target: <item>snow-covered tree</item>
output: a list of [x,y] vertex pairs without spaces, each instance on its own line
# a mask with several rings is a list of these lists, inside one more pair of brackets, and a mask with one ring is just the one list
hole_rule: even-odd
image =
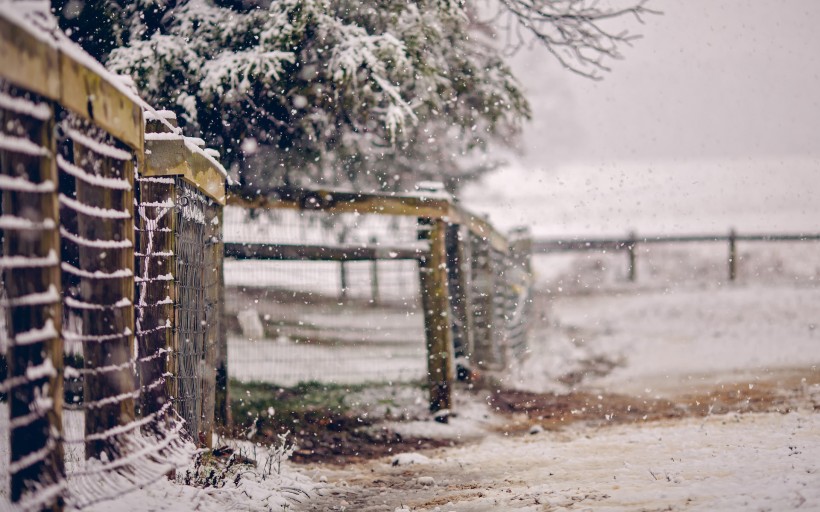
[[132,75],[139,90],[155,105],[176,111],[182,124],[222,151],[223,160],[239,171],[240,183],[248,190],[265,190],[273,186],[318,183],[370,189],[400,190],[421,179],[438,179],[454,185],[492,166],[480,157],[491,140],[510,141],[529,114],[528,105],[498,48],[476,33],[476,14],[462,0],[86,0],[53,0],[67,32],[116,72]]

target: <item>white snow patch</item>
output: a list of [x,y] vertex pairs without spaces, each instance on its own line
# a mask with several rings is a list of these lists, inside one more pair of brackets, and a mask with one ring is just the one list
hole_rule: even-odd
[[89,137],[77,130],[73,129],[66,130],[66,135],[75,142],[96,153],[102,156],[118,160],[127,161],[131,160],[133,156],[129,152],[93,139]]
[[252,309],[248,309],[238,312],[237,318],[244,337],[250,340],[258,340],[265,337],[264,328],[258,312]]
[[63,171],[88,184],[114,190],[131,190],[131,185],[127,180],[116,178],[109,178],[92,174],[66,160],[59,154],[57,158],[58,167]]
[[436,483],[434,478],[429,476],[419,476],[416,481],[419,485],[427,487],[431,486],[435,486]]
[[0,132],[0,149],[6,151],[38,157],[45,157],[49,155],[49,151],[45,148],[37,144],[26,138],[18,137],[10,135]]
[[4,175],[0,175],[0,189],[5,190],[38,193],[47,193],[54,192],[56,189],[54,183],[49,180],[44,181],[40,183],[33,183],[22,177],[16,177],[3,174]]
[[402,453],[397,455],[392,459],[391,464],[393,466],[404,466],[416,464],[417,465],[429,464],[432,463],[431,459],[419,453]]

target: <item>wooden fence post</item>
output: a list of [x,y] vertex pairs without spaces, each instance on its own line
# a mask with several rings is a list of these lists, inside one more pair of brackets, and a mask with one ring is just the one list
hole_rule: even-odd
[[627,246],[629,261],[628,273],[630,282],[635,282],[637,270],[636,271],[637,260],[636,262],[637,257],[636,253],[637,239],[635,232],[630,232],[629,236],[629,240]]
[[737,272],[737,261],[736,238],[736,233],[734,229],[730,230],[728,241],[729,243],[728,268],[729,272],[729,280],[733,282],[736,280]]
[[345,261],[339,261],[340,281],[340,299],[345,300],[348,295],[348,285],[347,270],[346,266]]
[[[371,305],[376,306],[379,300],[379,281],[378,262],[378,258],[374,258],[371,263]],[[378,248],[378,238],[374,236],[370,238],[370,243],[374,249]]]
[[[10,481],[11,502],[43,510],[59,511],[63,509],[65,472],[62,439],[63,369],[63,346],[60,334],[62,314],[60,299],[61,292],[59,223],[53,113],[46,104],[14,98],[14,103],[0,110],[0,131],[8,140],[29,143],[32,147],[0,148],[0,206],[4,220],[0,269],[2,273],[2,312],[6,317],[9,340],[7,355],[8,375],[5,384],[9,403]],[[8,96],[1,88],[0,94]]]
[[[452,385],[454,378],[454,355],[452,339],[451,316],[449,299],[446,244],[447,225],[443,219],[433,219],[429,225],[430,252],[419,261],[422,302],[424,313],[428,363],[428,380],[430,395],[430,411],[435,412],[449,410],[452,405],[451,399]],[[441,421],[446,421],[446,416],[440,416]],[[421,223],[424,228],[428,227]]]
[[469,236],[460,225],[448,225],[446,243],[448,276],[449,280],[449,293],[451,298],[452,322],[454,354],[456,359],[456,372],[459,380],[467,380],[470,375],[470,361],[473,351],[473,330],[471,310],[470,283],[471,272],[469,267],[470,259]]

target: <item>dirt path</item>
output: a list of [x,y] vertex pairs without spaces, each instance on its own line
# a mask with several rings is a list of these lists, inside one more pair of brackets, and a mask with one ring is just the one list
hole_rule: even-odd
[[332,485],[322,490],[324,496],[300,510],[354,510],[359,511],[432,510],[450,511],[515,510],[786,510],[800,508],[816,510],[820,503],[820,415],[798,412],[782,415],[777,413],[735,414],[652,423],[644,426],[620,425],[608,428],[589,427],[529,436],[490,436],[477,445],[426,453],[431,458],[409,466],[394,466],[383,460],[344,470],[323,470]]
[[809,368],[778,373],[772,379],[726,384],[699,394],[659,399],[578,392],[562,395],[507,391],[494,394],[489,402],[503,420],[486,428],[484,437],[455,447],[435,449],[346,466],[307,466],[304,471],[328,482],[309,503],[302,504],[295,510],[338,510],[379,511],[413,510],[421,511],[546,510],[685,510],[746,509],[777,510],[799,508],[820,510],[820,371]]
[[309,465],[302,468],[313,478],[328,480],[313,499],[295,510],[418,511],[587,510],[820,510],[820,356],[816,336],[818,288],[740,286],[695,288],[675,291],[636,289],[609,295],[571,296],[554,301],[536,338],[529,361],[499,387],[463,396],[455,409],[463,414],[448,426],[426,424],[390,425],[395,431],[452,440],[458,444],[346,466]]

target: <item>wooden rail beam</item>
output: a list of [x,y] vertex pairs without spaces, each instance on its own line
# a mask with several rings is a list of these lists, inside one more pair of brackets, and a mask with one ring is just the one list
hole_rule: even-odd
[[426,256],[427,251],[420,249],[378,247],[365,247],[274,244],[256,244],[234,243],[224,243],[224,254],[226,258],[244,259],[292,261],[365,261],[388,260],[416,260]]
[[421,195],[394,195],[337,191],[326,189],[279,189],[275,190],[270,196],[257,196],[251,198],[235,194],[228,194],[227,204],[250,209],[291,209],[311,211],[322,211],[329,214],[344,213],[374,214],[419,217],[440,218],[450,211],[450,198],[437,195],[432,197]]
[[228,193],[226,204],[251,209],[286,209],[312,211],[321,211],[329,214],[344,213],[373,214],[415,217],[446,220],[450,223],[465,225],[474,234],[488,241],[494,249],[506,253],[509,249],[508,240],[485,219],[471,213],[455,203],[449,194],[438,193],[398,194],[347,192],[324,189],[291,189],[279,188],[264,196],[248,197],[233,193]]

